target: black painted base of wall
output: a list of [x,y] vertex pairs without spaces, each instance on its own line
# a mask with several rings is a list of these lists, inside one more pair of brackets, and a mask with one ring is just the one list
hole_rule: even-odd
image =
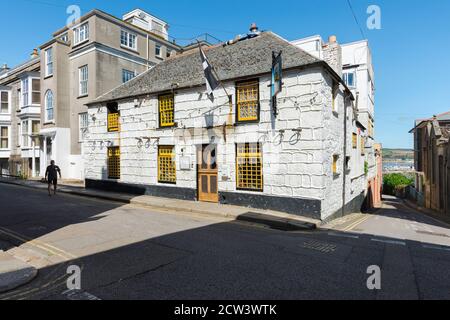
[[[227,204],[241,206],[258,209],[273,210],[310,218],[321,219],[321,201],[311,199],[287,197],[270,196],[259,194],[254,194],[234,192],[219,192],[220,204]],[[158,185],[142,185],[123,183],[106,180],[98,180],[86,179],[85,184],[87,189],[94,189],[112,192],[125,193],[135,195],[147,195],[166,198],[197,201],[197,192],[195,189],[175,187],[169,187]]]
[[363,192],[352,200],[346,204],[344,210],[341,209],[337,211],[330,216],[323,220],[323,223],[327,223],[352,213],[360,212],[364,203],[365,199],[365,195],[364,192]]
[[219,192],[220,199],[220,203],[247,207],[252,208],[278,211],[300,216],[317,219],[321,219],[321,201],[312,199],[288,197],[271,196],[260,194],[253,194],[233,192]]
[[135,195],[147,195],[151,196],[168,198],[173,199],[188,200],[195,201],[197,197],[197,191],[194,189],[186,188],[182,188],[174,186],[173,187],[156,185],[142,185],[123,183],[116,182],[114,181],[85,179],[85,185],[87,189],[94,189],[112,192],[125,193]]

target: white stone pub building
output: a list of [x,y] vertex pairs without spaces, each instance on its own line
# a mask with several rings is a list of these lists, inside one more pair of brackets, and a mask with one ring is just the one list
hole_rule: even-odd
[[[223,88],[216,89],[214,102],[207,97],[203,71],[198,48],[173,56],[132,80],[88,103],[88,130],[84,145],[87,187],[197,201],[208,201],[281,211],[328,221],[349,212],[359,211],[366,195],[367,181],[364,170],[365,143],[355,143],[355,135],[364,136],[366,130],[358,121],[352,94],[341,78],[339,60],[334,56],[336,43],[329,44],[328,63],[311,55],[271,32],[263,32],[258,36],[230,44],[203,48],[210,62],[214,66],[228,93],[232,95],[232,109]],[[278,115],[273,114],[270,99],[272,52],[281,52],[283,57],[283,90],[278,97]]]

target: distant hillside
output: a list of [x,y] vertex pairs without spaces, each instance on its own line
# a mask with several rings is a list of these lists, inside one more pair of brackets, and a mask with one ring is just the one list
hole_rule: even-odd
[[414,151],[409,149],[383,149],[383,158],[386,160],[392,159],[393,160],[414,160]]

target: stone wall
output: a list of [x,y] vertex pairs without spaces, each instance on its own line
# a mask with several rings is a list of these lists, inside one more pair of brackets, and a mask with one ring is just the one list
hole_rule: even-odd
[[[268,196],[280,201],[280,197],[309,201],[303,208],[312,208],[308,215],[316,214],[318,218],[326,217],[337,209],[342,191],[342,176],[335,180],[331,173],[333,151],[342,153],[343,93],[339,97],[339,116],[331,112],[331,77],[320,67],[314,69],[285,72],[284,77],[284,88],[278,99],[278,116],[274,119],[270,104],[270,75],[259,77],[261,110],[259,123],[234,125],[230,128],[224,126],[229,118],[228,99],[222,89],[216,89],[214,104],[207,98],[202,87],[175,91],[175,116],[176,128],[158,129],[158,95],[120,101],[121,133],[107,133],[107,105],[90,106],[89,111],[89,130],[85,142],[86,178],[93,181],[107,180],[107,146],[121,146],[121,177],[118,183],[168,188],[197,189],[196,146],[211,143],[218,144],[217,159],[219,171],[219,192],[229,198],[229,194],[236,193],[253,197]],[[236,143],[261,142],[263,147],[264,192],[241,191],[236,189]],[[176,145],[177,181],[176,185],[159,184],[157,176],[157,145]],[[189,158],[190,170],[182,170],[179,165],[181,158]],[[235,97],[235,82],[226,82],[226,90]],[[232,118],[235,123],[235,104]],[[298,214],[302,214],[300,205]]]

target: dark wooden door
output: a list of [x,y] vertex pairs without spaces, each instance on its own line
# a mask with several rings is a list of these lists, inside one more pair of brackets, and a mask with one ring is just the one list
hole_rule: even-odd
[[204,145],[198,148],[198,157],[197,161],[198,173],[198,197],[199,201],[210,202],[219,202],[218,189],[218,180],[217,153],[217,145]]

